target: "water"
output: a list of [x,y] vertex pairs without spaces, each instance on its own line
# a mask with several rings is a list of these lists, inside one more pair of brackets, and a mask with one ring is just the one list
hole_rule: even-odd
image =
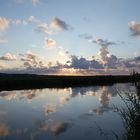
[[5,140],[48,140],[70,140],[74,139],[89,140],[105,140],[107,139],[116,140],[116,134],[122,140],[125,130],[122,120],[120,116],[116,111],[115,107],[125,107],[124,103],[120,97],[117,93],[120,91],[122,96],[126,96],[127,92],[135,92],[136,89],[130,84],[117,84],[113,86],[107,86],[85,87],[76,88],[54,89],[47,89],[7,91],[1,91],[0,94],[0,139]]

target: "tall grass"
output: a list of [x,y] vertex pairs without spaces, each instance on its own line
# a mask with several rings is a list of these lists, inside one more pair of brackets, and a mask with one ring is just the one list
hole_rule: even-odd
[[137,90],[137,93],[136,94],[132,93],[128,93],[126,97],[123,97],[120,92],[119,95],[123,101],[125,105],[125,107],[119,108],[117,108],[117,109],[123,120],[124,126],[126,130],[126,133],[124,135],[124,139],[127,140],[140,140],[140,87],[138,86],[136,86]]

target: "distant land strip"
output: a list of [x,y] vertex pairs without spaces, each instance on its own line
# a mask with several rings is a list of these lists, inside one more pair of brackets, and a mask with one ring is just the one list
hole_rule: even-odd
[[14,90],[31,89],[50,88],[59,88],[74,87],[78,87],[95,86],[108,85],[112,85],[116,83],[129,83],[140,82],[140,74],[134,75],[109,75],[91,76],[75,76],[51,75],[43,75],[25,74],[6,74],[0,73],[0,91],[5,90]]

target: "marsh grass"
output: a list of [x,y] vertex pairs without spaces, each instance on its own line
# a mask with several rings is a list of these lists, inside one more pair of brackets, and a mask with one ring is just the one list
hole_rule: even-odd
[[140,140],[140,94],[139,87],[135,87],[137,88],[137,93],[131,93],[131,92],[125,95],[127,96],[125,97],[124,98],[120,92],[118,93],[125,105],[125,107],[120,108],[116,108],[123,120],[124,126],[126,130],[126,133],[124,135],[124,139],[127,140]]

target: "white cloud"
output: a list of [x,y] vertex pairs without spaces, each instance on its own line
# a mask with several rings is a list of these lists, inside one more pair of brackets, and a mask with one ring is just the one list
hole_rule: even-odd
[[107,49],[107,47],[104,47],[100,48],[100,49],[98,53],[100,60],[103,64],[106,64],[107,62],[108,55],[109,53]]
[[15,25],[27,25],[28,24],[26,20],[14,19],[16,20],[11,20],[10,24],[11,23]]
[[0,60],[7,61],[13,61],[17,60],[16,56],[11,54],[12,53],[6,53],[6,54],[0,57]]
[[98,60],[101,61],[102,64],[108,68],[115,68],[116,66],[116,65],[118,58],[114,55],[110,54],[108,50],[108,47],[105,46],[101,47],[98,53],[100,59]]
[[34,16],[30,16],[28,19],[28,21],[29,23],[34,22],[39,22],[39,20]]
[[51,33],[52,35],[52,31],[50,31],[48,24],[43,22],[39,22],[41,23],[38,23],[36,30],[36,31],[45,33],[50,35]]
[[56,45],[56,41],[52,39],[47,38],[46,40],[45,38],[45,43],[44,47],[47,48],[51,47]]
[[3,31],[8,27],[10,22],[9,21],[9,20],[3,17],[0,17],[0,31]]
[[133,36],[140,36],[140,23],[137,23],[136,21],[132,21],[128,23],[129,28],[132,33]]

